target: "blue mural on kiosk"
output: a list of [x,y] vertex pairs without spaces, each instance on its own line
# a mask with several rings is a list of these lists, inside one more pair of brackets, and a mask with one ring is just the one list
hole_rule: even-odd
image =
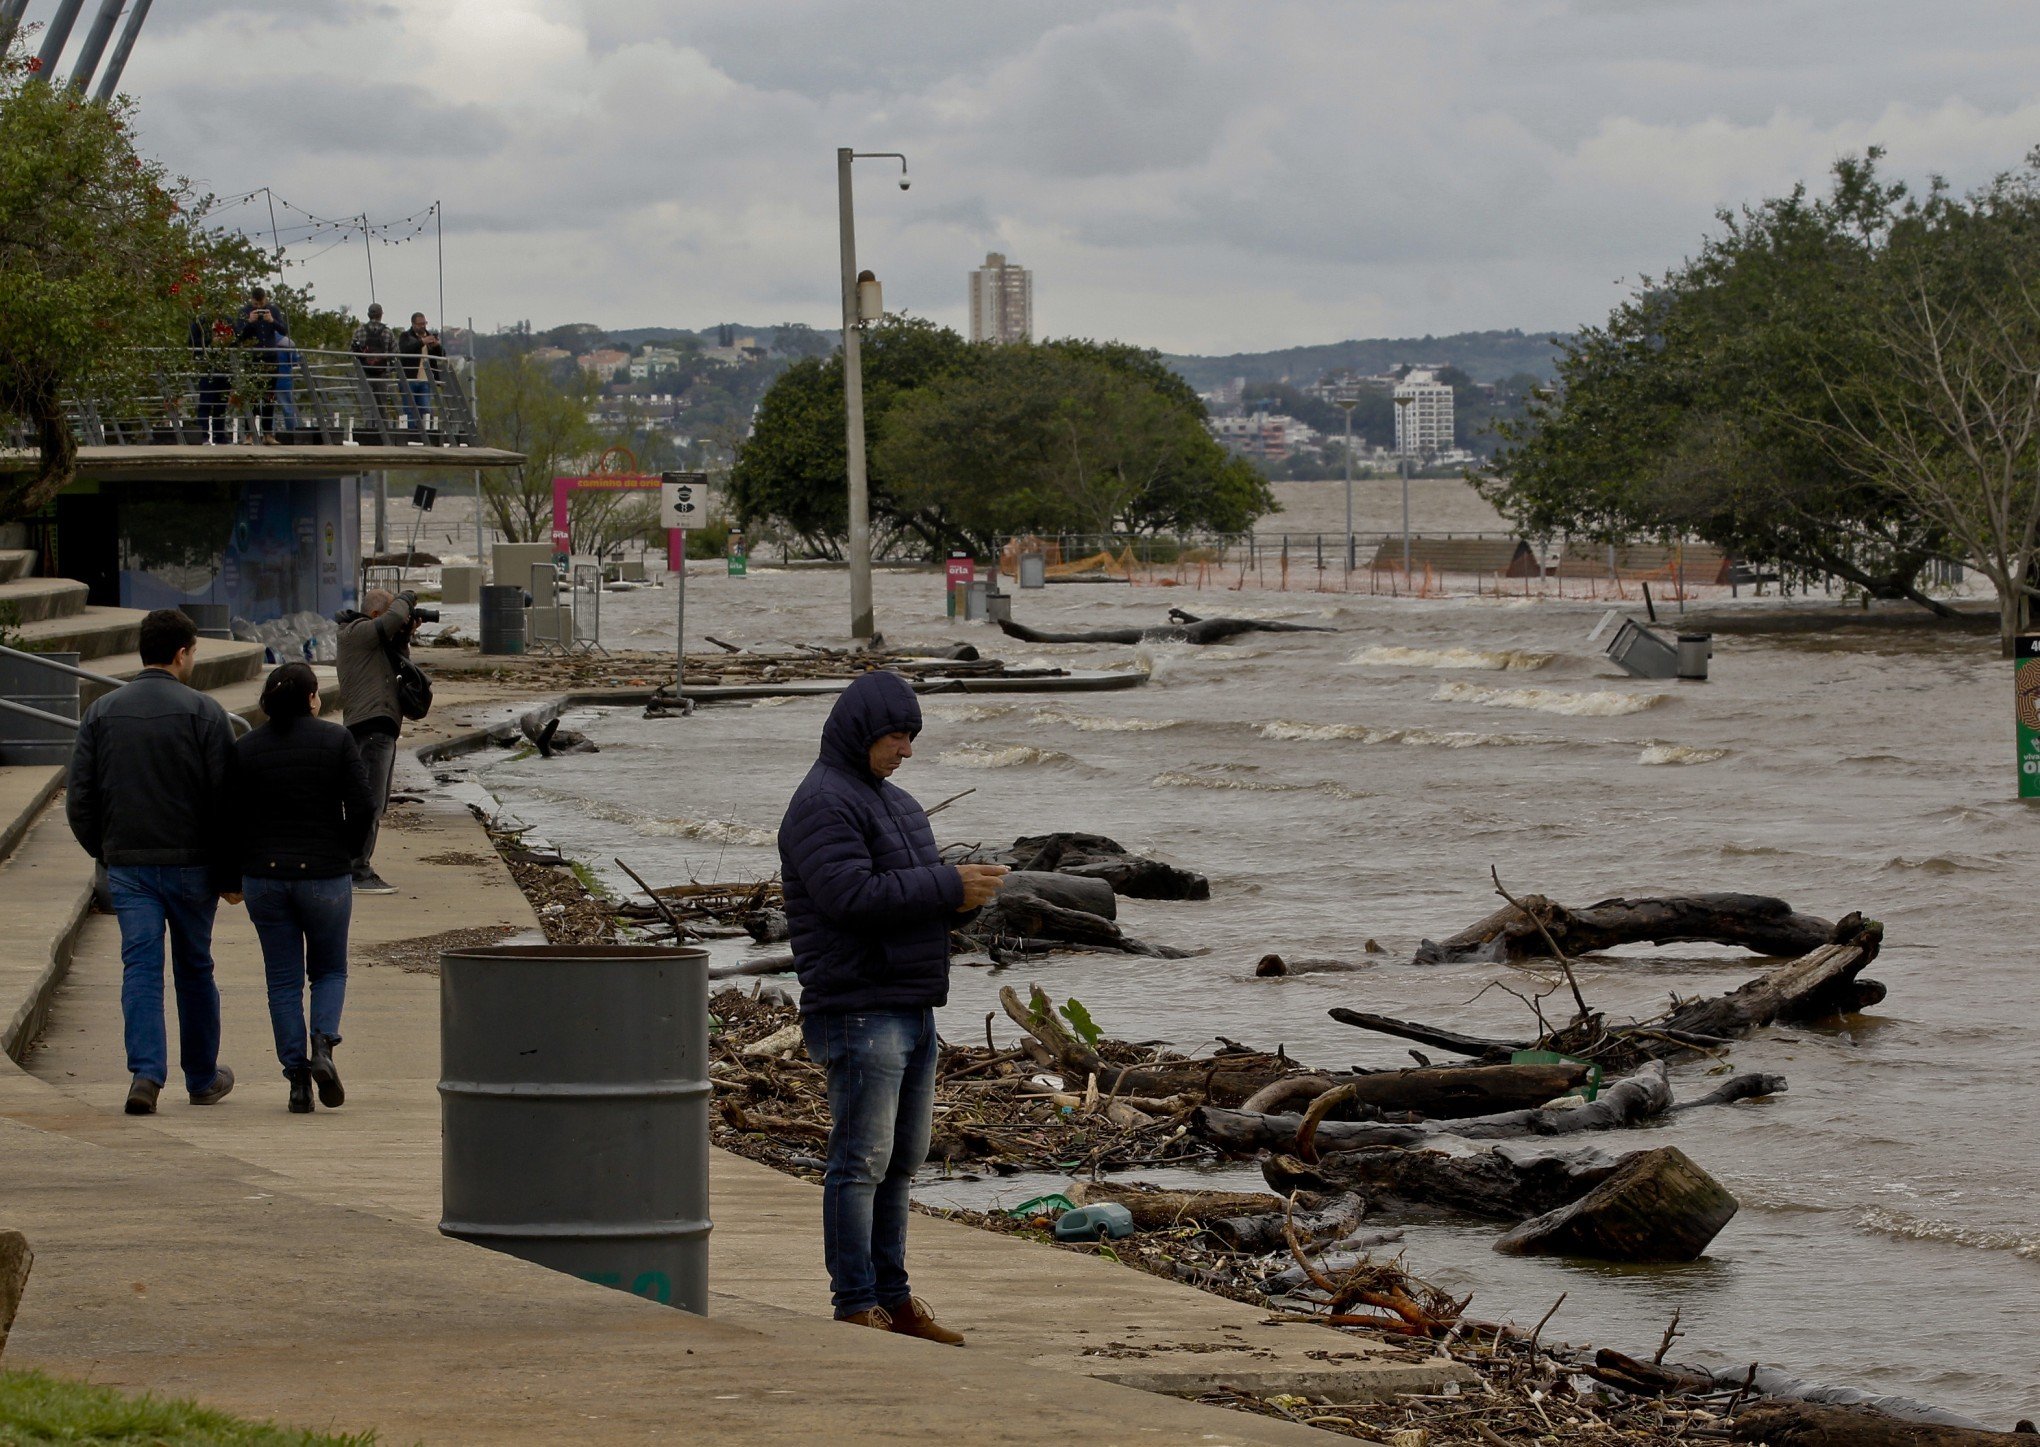
[[270,478],[225,483],[130,482],[107,487],[117,500],[121,541],[120,597],[122,606],[144,609],[198,605],[223,606],[233,624],[256,625],[305,613],[329,617],[357,601],[359,501],[356,477]]

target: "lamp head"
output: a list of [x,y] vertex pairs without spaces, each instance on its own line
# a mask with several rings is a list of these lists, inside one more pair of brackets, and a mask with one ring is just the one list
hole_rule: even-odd
[[898,180],[899,188],[903,191],[910,189],[911,183],[911,178],[907,175],[903,173]]

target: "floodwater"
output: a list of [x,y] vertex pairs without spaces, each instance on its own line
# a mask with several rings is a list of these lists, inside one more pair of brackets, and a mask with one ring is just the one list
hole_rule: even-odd
[[[1070,954],[1005,974],[959,969],[941,1025],[951,1038],[982,1038],[1001,983],[1080,998],[1110,1034],[1197,1050],[1223,1035],[1327,1067],[1408,1065],[1405,1045],[1333,1023],[1335,1004],[1500,1035],[1528,1033],[1524,975],[1498,967],[1419,968],[1405,963],[1421,938],[1449,935],[1494,907],[1490,865],[1510,888],[1580,904],[1623,893],[1756,890],[1831,919],[1854,909],[1886,922],[1885,1004],[1842,1029],[1773,1029],[1733,1050],[1734,1066],[1787,1075],[1786,1095],[1692,1114],[1648,1134],[1595,1137],[1604,1148],[1677,1143],[1736,1192],[1743,1209],[1697,1265],[1642,1268],[1502,1257],[1488,1249],[1500,1227],[1476,1222],[1409,1227],[1406,1264],[1494,1316],[1532,1322],[1566,1292],[1548,1334],[1648,1353],[1676,1307],[1684,1334],[1671,1356],[1737,1367],[1757,1358],[1811,1379],[1916,1396],[2002,1426],[2040,1411],[2040,1198],[2030,858],[2040,816],[2013,799],[2009,673],[1990,639],[1896,630],[1721,636],[1708,684],[1647,683],[1620,676],[1587,637],[1604,604],[1071,585],[1018,595],[1020,618],[1052,628],[1158,621],[1169,606],[1336,626],[1338,633],[1250,636],[1225,646],[1032,646],[943,620],[940,579],[926,572],[879,575],[879,623],[893,641],[969,638],[1013,661],[1148,670],[1145,688],[1092,695],[930,698],[916,755],[896,779],[927,803],[974,789],[936,819],[940,840],[997,843],[1052,829],[1093,830],[1209,874],[1208,903],[1123,902],[1130,933],[1206,953],[1180,961]],[[829,701],[797,699],[651,723],[621,710],[574,720],[603,745],[599,755],[485,764],[480,776],[515,816],[626,888],[615,855],[657,882],[758,879],[776,870],[773,829],[811,755]],[[842,573],[760,571],[743,580],[696,576],[687,631],[762,644],[840,639],[848,606]],[[1587,962],[1579,978],[1591,1003],[1617,1017],[1654,1012],[1672,995],[1722,992],[1755,972],[1748,955],[1688,946]],[[672,597],[658,590],[605,598],[605,637],[614,646],[671,647]],[[1257,981],[1260,954],[1358,958],[1370,938],[1385,949],[1362,973]],[[927,1200],[1014,1204],[1052,1181],[930,1181]],[[1681,1094],[1711,1088],[1705,1062],[1674,1070]]]

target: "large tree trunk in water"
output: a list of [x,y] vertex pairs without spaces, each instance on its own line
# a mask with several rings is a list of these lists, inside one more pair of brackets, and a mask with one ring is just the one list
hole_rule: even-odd
[[1247,1112],[1275,1112],[1286,1106],[1303,1106],[1335,1089],[1351,1089],[1350,1099],[1356,1107],[1442,1119],[1461,1119],[1543,1104],[1585,1083],[1591,1071],[1586,1065],[1550,1064],[1418,1068],[1347,1075],[1315,1074],[1290,1076],[1269,1085],[1240,1107]]
[[1325,1192],[1357,1191],[1367,1198],[1373,1215],[1396,1215],[1429,1210],[1453,1211],[1512,1222],[1560,1208],[1582,1197],[1615,1171],[1622,1159],[1594,1149],[1547,1155],[1519,1147],[1501,1146],[1466,1155],[1449,1155],[1441,1151],[1378,1147],[1335,1153],[1311,1164],[1286,1154],[1273,1154],[1262,1161],[1262,1174],[1272,1189],[1285,1194],[1298,1190]]
[[2010,1447],[2012,1437],[2031,1442],[2031,1432],[1993,1432],[1899,1419],[1862,1406],[1844,1406],[1795,1401],[1764,1401],[1743,1410],[1733,1421],[1731,1431],[1737,1441],[1767,1443],[1771,1447],[1986,1447],[1989,1443]]
[[[1730,892],[1651,898],[1614,898],[1574,910],[1538,895],[1524,896],[1522,909],[1510,904],[1444,941],[1422,941],[1413,963],[1492,963],[1551,957],[1546,931],[1569,956],[1592,954],[1625,944],[1713,943],[1737,946],[1770,956],[1800,956],[1836,938],[1832,922],[1795,912],[1785,900]],[[1527,911],[1533,911],[1543,923],[1543,931]]]
[[996,621],[1005,634],[1030,643],[1102,643],[1135,644],[1146,641],[1210,644],[1250,632],[1338,631],[1328,626],[1293,624],[1267,620],[1222,618],[1204,619],[1171,609],[1171,624],[1140,628],[1114,628],[1067,631],[1038,630],[1005,618]]
[[1659,1019],[1632,1025],[1606,1026],[1599,1015],[1570,1024],[1536,1041],[1510,1041],[1468,1036],[1424,1024],[1337,1007],[1327,1012],[1341,1023],[1431,1044],[1483,1060],[1501,1060],[1520,1049],[1540,1048],[1599,1060],[1605,1069],[1627,1070],[1649,1059],[1662,1059],[1723,1044],[1776,1021],[1817,1021],[1860,1010],[1881,1001],[1887,992],[1881,983],[1858,976],[1880,951],[1883,926],[1853,913],[1834,925],[1834,941],[1773,969],[1725,995],[1684,1003]]
[[[1667,1112],[1673,1101],[1662,1064],[1613,1084],[1593,1102],[1566,1109],[1528,1108],[1462,1120],[1429,1120],[1406,1123],[1324,1121],[1315,1125],[1315,1149],[1336,1152],[1375,1146],[1409,1146],[1447,1135],[1467,1139],[1493,1139],[1532,1135],[1552,1136],[1629,1127]],[[1226,1151],[1244,1155],[1261,1149],[1295,1149],[1306,1117],[1291,1114],[1257,1115],[1205,1105],[1191,1114],[1192,1131]]]
[[1579,1256],[1624,1261],[1695,1261],[1740,1208],[1734,1196],[1675,1146],[1630,1155],[1613,1173],[1578,1200],[1519,1223],[1495,1242],[1494,1249],[1502,1254]]

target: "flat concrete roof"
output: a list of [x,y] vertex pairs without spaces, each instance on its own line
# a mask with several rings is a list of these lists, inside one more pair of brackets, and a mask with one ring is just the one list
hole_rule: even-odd
[[[81,446],[77,453],[77,473],[84,478],[153,477],[168,473],[197,480],[228,480],[253,474],[323,476],[384,470],[502,468],[524,463],[524,455],[502,449],[461,446],[239,445],[117,445]],[[31,471],[39,465],[39,454],[28,450],[0,449],[0,473]]]

